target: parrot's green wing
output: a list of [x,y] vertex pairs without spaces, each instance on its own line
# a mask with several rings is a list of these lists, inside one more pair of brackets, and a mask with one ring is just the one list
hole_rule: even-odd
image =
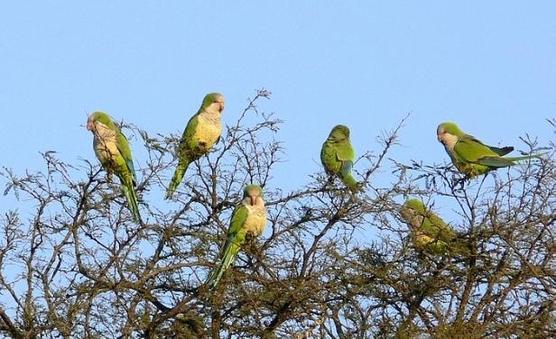
[[513,147],[509,146],[503,147],[501,148],[487,145],[491,150],[500,156],[503,156],[513,151],[514,149]]
[[423,214],[424,218],[420,227],[420,231],[429,236],[436,239],[442,236],[442,238],[449,237],[450,233],[450,229],[442,219],[432,212],[427,211]]
[[123,190],[129,205],[132,213],[136,222],[141,222],[141,217],[139,212],[138,201],[137,195],[135,189],[135,182],[136,176],[133,163],[131,151],[128,141],[124,134],[118,129],[116,135],[117,147],[125,163],[126,173],[122,173],[121,176],[123,186]]
[[475,162],[477,163],[485,166],[497,168],[502,167],[507,167],[511,166],[515,164],[512,160],[498,156],[488,156],[479,159]]
[[198,112],[189,120],[180,140],[177,150],[178,164],[166,192],[166,199],[169,199],[173,194],[181,182],[190,163],[196,160],[193,153],[197,148],[198,139],[194,137],[197,131],[198,119]]
[[496,168],[507,167],[515,165],[515,161],[526,160],[540,156],[538,155],[531,155],[516,157],[502,157],[502,156],[512,151],[514,147],[507,147],[499,148],[486,145],[471,136],[466,135],[456,143],[454,150],[458,158],[462,161],[469,163],[473,163],[491,168]]
[[355,153],[353,147],[349,141],[345,141],[340,143],[336,143],[334,149],[336,154],[336,160],[341,163],[338,175],[342,181],[348,188],[354,192],[358,191],[360,189],[358,184],[352,174],[353,164],[355,157]]
[[127,168],[135,181],[135,177],[136,179],[135,173],[130,146],[128,141],[124,134],[118,129],[116,133],[117,141],[117,147],[125,162]]
[[180,143],[180,149],[183,148],[190,150],[193,150],[197,148],[197,140],[195,137],[195,133],[197,132],[198,118],[198,112],[189,120],[183,133]]
[[230,225],[228,232],[227,239],[230,242],[237,242],[241,240],[240,246],[245,238],[245,231],[243,227],[249,213],[248,208],[244,204],[240,204],[234,211],[232,214]]
[[355,153],[352,146],[349,142],[343,142],[343,143],[335,145],[336,157],[341,163],[340,173],[340,177],[349,188],[356,189],[356,180],[352,177],[353,162],[355,157]]
[[339,170],[339,166],[337,166],[337,161],[335,153],[332,146],[330,142],[326,141],[327,142],[324,142],[322,147],[320,157],[321,157],[321,161],[324,167],[326,172],[329,174],[335,174]]
[[498,156],[498,154],[482,143],[476,139],[467,135],[458,140],[454,147],[454,151],[456,154],[456,156],[464,162],[473,163],[477,162],[480,158],[491,156]]
[[441,223],[437,223],[436,226],[437,226],[436,239],[447,243],[452,241],[456,238],[457,234],[456,233],[451,227],[446,224],[439,218],[437,219],[439,219]]
[[141,222],[141,219],[139,211],[137,195],[135,189],[135,173],[131,150],[127,139],[118,127],[114,126],[116,130],[116,145],[121,157],[120,159],[115,159],[116,162],[120,162],[120,168],[116,174],[121,178],[124,195],[125,195],[132,213],[136,222]]
[[355,153],[351,143],[346,141],[346,142],[339,143],[335,144],[335,148],[336,154],[337,159],[341,161],[350,161],[352,164],[355,158]]
[[228,230],[226,242],[222,251],[220,263],[217,268],[212,271],[207,279],[207,283],[210,288],[214,288],[218,283],[225,272],[233,262],[245,240],[246,232],[243,227],[249,212],[248,208],[243,203],[234,210],[232,216],[230,226]]

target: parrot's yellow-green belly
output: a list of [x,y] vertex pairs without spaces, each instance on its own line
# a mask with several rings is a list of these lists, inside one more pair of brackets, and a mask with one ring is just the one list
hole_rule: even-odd
[[448,248],[448,246],[446,242],[435,239],[429,236],[422,233],[418,233],[414,236],[413,240],[416,247],[423,250],[427,250],[433,253],[438,254],[444,254]]
[[196,130],[195,137],[198,141],[199,144],[203,144],[204,148],[209,149],[214,145],[220,136],[222,132],[222,125],[219,121],[215,121],[212,119],[208,119],[200,115],[198,118],[198,124]]
[[457,137],[456,140],[450,139],[448,141],[448,145],[445,146],[448,154],[449,154],[453,164],[460,172],[471,178],[480,175],[485,174],[492,169],[486,166],[474,163],[461,159],[457,156],[454,148],[457,140]]
[[473,177],[484,174],[491,170],[492,169],[487,166],[486,166],[478,164],[461,162],[462,161],[455,161],[454,164],[459,171],[469,177]]
[[259,236],[264,230],[267,219],[266,212],[266,208],[257,206],[253,206],[247,205],[249,212],[243,226],[247,233],[251,233],[255,236]]

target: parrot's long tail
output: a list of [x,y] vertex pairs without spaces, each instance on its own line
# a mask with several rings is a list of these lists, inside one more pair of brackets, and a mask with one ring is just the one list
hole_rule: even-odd
[[352,174],[352,169],[353,165],[351,161],[344,161],[340,170],[340,178],[345,185],[353,192],[356,192],[360,190],[360,187],[358,183],[355,179]]
[[545,153],[539,153],[535,154],[531,154],[523,156],[515,157],[503,157],[506,159],[513,161],[520,161],[532,159],[541,159],[542,157]]
[[142,222],[139,210],[138,200],[134,186],[132,180],[126,180],[122,182],[123,191],[128,203],[129,208],[133,216],[135,222],[140,223]]
[[220,263],[216,268],[212,270],[207,279],[207,285],[212,289],[216,286],[222,277],[224,273],[229,267],[235,259],[240,248],[240,244],[238,242],[227,240],[224,249],[222,253],[222,259]]
[[166,192],[166,199],[170,199],[181,182],[190,163],[189,159],[184,161],[180,160],[169,185]]
[[532,154],[523,156],[515,157],[508,157],[490,156],[480,159],[479,163],[482,165],[488,166],[496,168],[513,166],[517,164],[516,162],[527,160],[536,159],[541,159],[544,152],[539,154]]
[[359,184],[351,174],[349,174],[341,177],[342,181],[352,192],[356,192],[360,190]]

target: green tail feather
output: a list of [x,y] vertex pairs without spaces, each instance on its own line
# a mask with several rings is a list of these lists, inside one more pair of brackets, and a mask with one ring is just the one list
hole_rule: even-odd
[[170,199],[181,182],[185,174],[190,163],[189,161],[182,161],[180,160],[176,169],[169,185],[166,192],[166,199]]
[[359,185],[355,179],[352,175],[352,169],[353,165],[352,161],[343,161],[340,170],[339,176],[342,181],[352,192],[356,192],[360,190],[360,189]]
[[347,174],[347,175],[340,176],[342,181],[352,192],[356,192],[360,190],[359,184],[351,174]]
[[515,157],[506,157],[504,158],[513,161],[520,161],[527,160],[535,158],[536,159],[540,159],[543,157],[541,156],[547,153],[539,153],[537,154],[531,154],[523,156]]
[[135,190],[132,183],[123,183],[122,186],[124,194],[126,197],[128,204],[128,206],[133,216],[135,222],[139,223],[143,222],[141,220],[140,211],[139,213],[138,199]]
[[515,165],[520,161],[535,159],[540,159],[542,154],[533,154],[529,155],[515,157],[503,157],[493,156],[485,157],[479,160],[478,163],[486,166],[498,168],[503,167],[507,167]]
[[215,287],[221,279],[224,273],[235,259],[239,251],[240,247],[239,243],[232,241],[227,241],[224,249],[221,262],[209,275],[207,279],[207,284],[211,289]]

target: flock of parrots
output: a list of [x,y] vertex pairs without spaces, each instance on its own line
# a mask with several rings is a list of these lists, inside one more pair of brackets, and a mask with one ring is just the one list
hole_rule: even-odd
[[[86,127],[94,134],[93,150],[109,177],[114,172],[120,180],[122,189],[135,222],[142,224],[135,186],[135,174],[130,145],[120,129],[108,114],[101,112],[94,112],[88,118]],[[221,114],[224,109],[224,96],[219,93],[209,93],[204,98],[199,110],[189,119],[177,149],[178,164],[166,192],[166,198],[170,199],[181,182],[190,163],[206,155],[219,140],[222,132]],[[516,157],[502,157],[513,150],[513,146],[500,148],[486,145],[474,137],[461,131],[455,123],[447,122],[440,124],[437,129],[437,136],[457,169],[469,179],[489,172],[498,168],[512,166],[516,161],[529,159],[540,155],[531,155]],[[262,188],[255,184],[249,184],[244,189],[242,201],[233,211],[226,241],[222,250],[220,263],[209,275],[206,283],[211,289],[216,286],[224,273],[234,260],[245,241],[247,235],[258,236],[263,232],[267,218]],[[420,199],[409,199],[402,205],[400,216],[410,226],[412,242],[417,249],[436,254],[441,254],[459,246],[454,246],[458,240],[455,231],[440,218],[428,209]],[[355,153],[350,141],[350,130],[346,125],[336,125],[323,144],[320,156],[326,173],[332,177],[338,177],[353,194],[361,190],[361,186],[352,175],[352,169],[355,158]]]

